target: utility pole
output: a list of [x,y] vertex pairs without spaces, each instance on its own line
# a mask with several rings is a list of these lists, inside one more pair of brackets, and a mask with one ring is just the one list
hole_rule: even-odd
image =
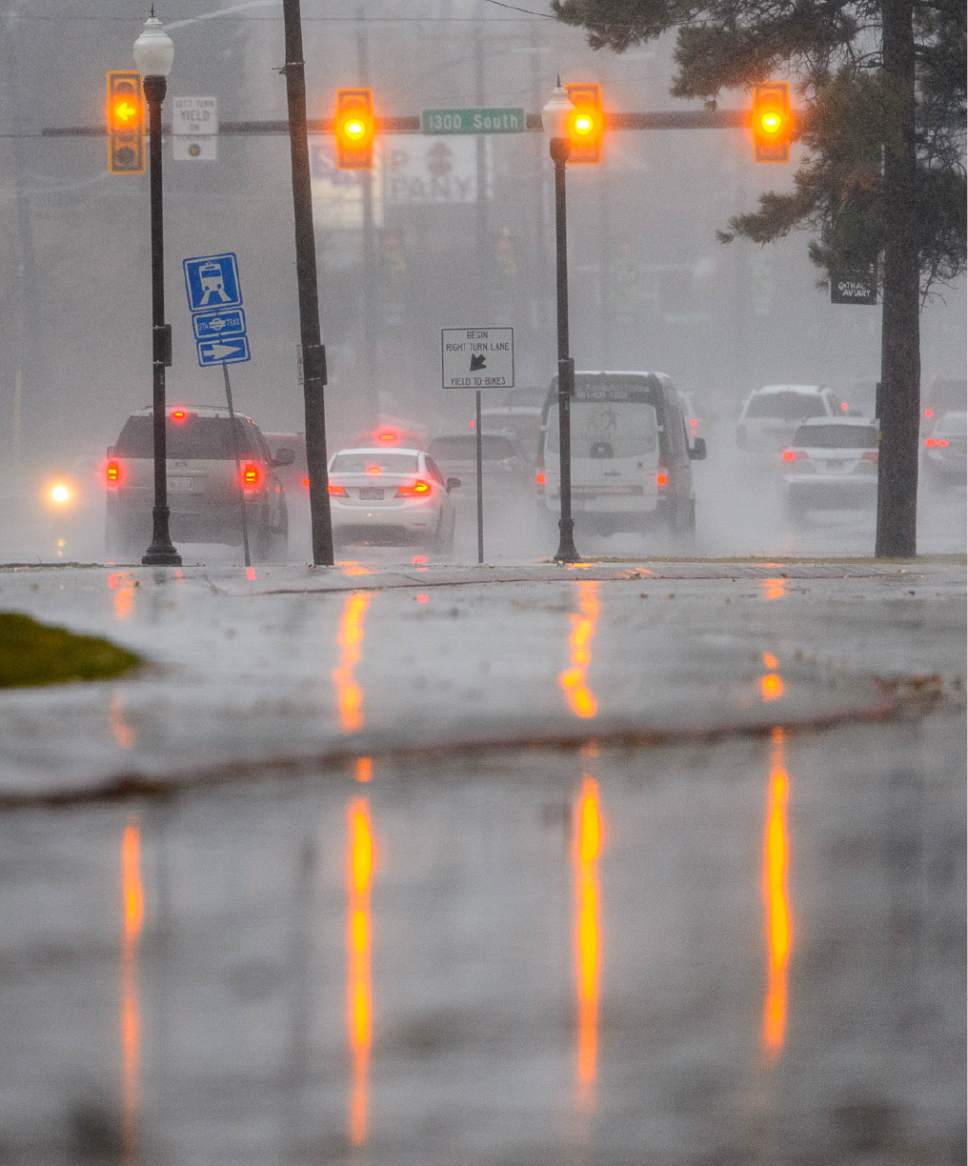
[[913,22],[913,0],[882,0],[883,72],[899,118],[897,130],[885,143],[883,176],[886,226],[883,285],[881,379],[883,383],[875,556],[908,558],[916,556],[916,529],[920,404],[919,314],[920,310],[920,278],[917,229],[915,117],[915,52]]
[[[375,259],[373,209],[373,169],[367,168],[358,172],[362,188],[362,274],[363,308],[360,333],[364,379],[362,398],[362,428],[374,427],[378,424],[379,403],[377,381],[379,362],[379,338],[381,330],[375,327],[376,313]],[[362,10],[358,14],[357,44],[359,85],[369,87],[368,31]]]
[[291,159],[300,332],[304,375],[304,399],[313,560],[314,565],[334,565],[333,544],[328,484],[324,400],[326,377],[325,349],[322,344],[319,317],[315,245],[308,149],[304,64],[299,0],[283,0],[285,39],[285,66]]
[[[478,263],[483,285],[481,292],[481,310],[490,323],[492,275],[489,211],[487,199],[487,156],[485,135],[477,134],[475,139],[477,184],[476,189],[476,236]],[[474,33],[475,100],[478,107],[486,106],[483,41],[480,28],[476,27]]]

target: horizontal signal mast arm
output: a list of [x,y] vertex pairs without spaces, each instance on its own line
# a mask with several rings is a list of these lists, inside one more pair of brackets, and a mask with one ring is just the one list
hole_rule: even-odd
[[[749,128],[752,112],[748,109],[703,109],[689,110],[638,112],[603,112],[604,124],[607,131],[645,130],[726,129]],[[220,121],[218,134],[231,135],[288,134],[288,121],[280,120]],[[422,133],[420,116],[376,117],[376,133]],[[78,126],[74,127],[43,127],[39,134],[43,137],[105,136],[107,129],[102,126]],[[310,134],[334,134],[334,118],[308,119],[307,128]],[[527,131],[541,132],[541,115],[528,113],[525,118]],[[799,119],[797,111],[791,110],[794,124],[798,128]]]

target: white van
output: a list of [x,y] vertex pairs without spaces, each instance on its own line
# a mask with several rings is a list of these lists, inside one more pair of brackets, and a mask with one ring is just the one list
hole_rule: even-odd
[[[690,461],[705,458],[706,450],[702,437],[689,446],[681,402],[672,381],[663,373],[633,372],[575,372],[575,397],[570,401],[572,510],[576,526],[607,534],[619,530],[641,531],[658,525],[674,531],[691,532],[695,529],[695,499]],[[560,511],[558,377],[553,379],[545,402],[536,479],[540,509],[545,519],[557,518]]]

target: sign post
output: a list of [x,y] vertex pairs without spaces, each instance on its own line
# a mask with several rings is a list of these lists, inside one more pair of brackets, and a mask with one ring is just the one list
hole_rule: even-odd
[[251,360],[236,253],[228,252],[213,255],[193,257],[183,260],[186,293],[196,345],[198,363],[202,367],[221,365],[229,415],[239,495],[241,527],[245,567],[251,565],[244,486],[236,420],[227,364]]
[[514,388],[514,374],[513,328],[507,327],[441,329],[442,384],[444,389],[471,388],[475,389],[476,405],[475,413],[478,563],[484,563],[483,474],[483,447],[481,393],[485,388]]

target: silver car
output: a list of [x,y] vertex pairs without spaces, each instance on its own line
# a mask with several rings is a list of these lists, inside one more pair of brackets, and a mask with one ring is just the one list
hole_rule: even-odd
[[[179,406],[168,409],[166,422],[167,488],[171,536],[174,543],[221,543],[235,545],[242,543],[241,507],[244,502],[251,547],[257,559],[284,558],[287,550],[288,516],[284,490],[275,469],[293,463],[294,451],[279,448],[274,459],[258,426],[251,418],[236,412],[234,440],[228,409]],[[140,555],[151,541],[154,496],[153,413],[149,407],[128,417],[115,444],[108,449],[106,468],[106,544],[109,557]]]

